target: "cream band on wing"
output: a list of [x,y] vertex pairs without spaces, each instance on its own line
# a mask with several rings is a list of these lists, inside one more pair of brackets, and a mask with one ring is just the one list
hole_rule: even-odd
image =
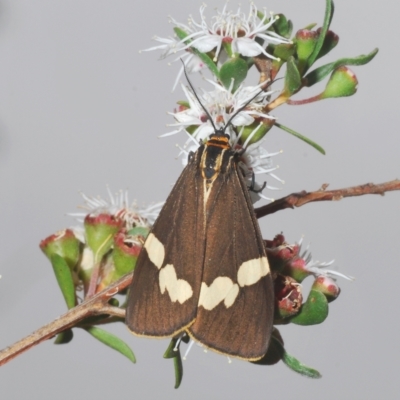
[[145,242],[144,247],[146,250],[149,258],[152,263],[159,269],[161,268],[165,257],[165,252],[164,245],[157,239],[153,233],[150,233],[147,238]]
[[239,286],[233,282],[230,278],[226,277],[219,277],[214,280],[210,286],[203,282],[202,283],[200,292],[200,296],[198,305],[201,306],[207,310],[211,310],[215,307],[221,302],[224,301],[225,306],[228,308],[232,306],[239,292]]
[[269,265],[266,257],[262,257],[250,260],[243,263],[239,268],[237,275],[238,284],[233,282],[229,277],[217,277],[209,286],[204,282],[202,282],[199,301],[198,305],[201,306],[207,310],[211,310],[223,301],[226,308],[231,307],[234,303],[239,292],[239,287],[249,286],[254,284],[269,273]]
[[178,301],[181,305],[193,295],[193,291],[189,283],[182,279],[178,279],[176,273],[174,266],[172,264],[168,264],[160,270],[159,277],[159,282],[161,293],[164,294],[166,289],[168,291],[171,301],[174,302]]
[[250,260],[243,263],[239,268],[237,275],[237,279],[240,286],[249,286],[254,284],[258,282],[262,277],[266,276],[269,272],[269,266],[268,261],[266,257],[262,257]]

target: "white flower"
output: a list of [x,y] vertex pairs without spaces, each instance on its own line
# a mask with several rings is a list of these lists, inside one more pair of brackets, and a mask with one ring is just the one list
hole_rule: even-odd
[[[86,212],[78,213],[70,213],[67,215],[74,217],[82,224],[87,214],[96,215],[104,213],[113,215],[125,221],[125,226],[128,230],[135,226],[144,227],[150,227],[156,219],[162,207],[163,203],[159,203],[146,207],[139,207],[136,202],[129,204],[128,196],[128,192],[121,190],[113,196],[108,186],[107,187],[108,194],[110,200],[108,201],[100,197],[90,197],[81,192],[81,194],[85,202],[85,206],[80,207],[86,210]],[[79,236],[83,238],[83,231],[82,228],[74,228]],[[79,235],[80,230],[82,231],[82,235]]]
[[231,43],[233,53],[238,53],[247,57],[253,57],[262,53],[268,57],[275,59],[271,54],[267,53],[263,46],[256,42],[257,38],[264,40],[264,46],[269,43],[279,44],[280,43],[290,43],[290,41],[271,31],[269,29],[279,17],[271,15],[270,19],[265,12],[264,17],[260,20],[257,15],[257,8],[254,3],[251,3],[249,13],[247,17],[239,8],[237,12],[227,11],[227,5],[226,3],[222,11],[212,18],[213,22],[211,25],[207,24],[206,19],[204,15],[205,5],[200,8],[200,14],[201,20],[199,24],[191,17],[189,21],[190,28],[171,20],[176,24],[186,30],[189,35],[186,39],[193,39],[186,47],[193,47],[204,53],[208,52],[216,48],[214,61],[217,61],[223,42]]
[[188,73],[193,73],[198,72],[203,69],[205,65],[203,61],[189,49],[185,48],[187,47],[182,41],[180,42],[172,38],[161,38],[156,35],[153,39],[161,44],[141,51],[145,51],[162,50],[163,52],[160,57],[161,60],[167,57],[172,54],[175,54],[179,51],[186,49],[186,52],[175,59],[174,62],[180,60],[183,62],[184,66],[182,65],[175,81],[173,87],[172,91],[174,91],[185,68]]
[[[183,107],[175,113],[169,113],[174,117],[177,122],[169,125],[178,127],[177,129],[161,136],[167,136],[178,133],[190,126],[196,125],[197,127],[192,136],[197,142],[206,139],[210,134],[214,132],[214,125],[217,129],[226,126],[231,136],[231,143],[234,147],[240,139],[236,135],[231,126],[239,127],[251,125],[255,121],[255,117],[259,117],[269,119],[275,118],[265,113],[262,110],[272,92],[267,92],[261,91],[259,86],[246,87],[242,85],[232,94],[232,88],[227,89],[215,82],[208,80],[214,86],[215,90],[211,91],[205,91],[197,95],[199,99],[182,84],[182,88],[188,100],[189,108]],[[212,120],[211,122],[204,108],[206,108]]]
[[[264,48],[269,43],[292,43],[269,29],[279,17],[271,15],[269,19],[266,12],[261,20],[257,17],[257,7],[251,2],[248,16],[241,12],[240,7],[236,13],[227,10],[227,3],[222,11],[212,18],[212,24],[207,24],[204,12],[206,5],[201,6],[200,11],[201,20],[199,24],[190,16],[188,25],[183,24],[170,17],[170,21],[178,28],[184,31],[187,35],[184,39],[180,40],[155,36],[154,40],[161,44],[142,51],[162,50],[162,59],[179,52],[185,52],[172,61],[183,60],[187,73],[198,72],[205,67],[204,62],[193,52],[193,48],[203,53],[209,52],[215,48],[214,62],[224,60],[226,56],[225,52],[221,52],[223,43],[230,43],[233,54],[240,54],[246,57],[252,57],[263,54],[269,58],[276,59],[273,55],[269,54]],[[183,72],[182,66],[175,81],[173,88],[174,90]],[[264,47],[259,44],[255,39],[262,39]]]
[[[182,88],[187,98],[188,107],[182,106],[175,112],[171,114],[177,122],[169,125],[177,128],[161,137],[170,136],[182,131],[188,136],[187,142],[181,150],[180,155],[183,155],[182,164],[186,165],[189,153],[196,151],[200,145],[217,129],[225,128],[226,132],[230,135],[230,143],[232,148],[245,148],[246,150],[242,156],[242,160],[248,170],[247,178],[252,179],[253,174],[266,174],[283,183],[273,172],[278,168],[273,166],[271,158],[279,153],[268,153],[264,148],[260,147],[261,141],[249,145],[250,141],[262,126],[261,121],[255,128],[244,142],[239,147],[239,142],[245,126],[253,124],[256,119],[274,119],[274,117],[264,113],[263,109],[266,104],[271,93],[260,90],[260,86],[241,86],[232,94],[232,87],[227,89],[221,85],[209,80],[214,87],[212,91],[204,91],[196,98],[195,94],[182,84]],[[189,135],[188,131],[189,126],[192,130]],[[268,189],[277,189],[268,185]],[[259,194],[256,199],[260,197],[267,198]]]
[[[326,269],[334,263],[334,259],[328,262],[313,261],[311,251],[309,250],[310,246],[308,244],[304,251],[300,254],[300,258],[304,259],[306,263],[306,269],[312,274],[316,277],[322,276],[329,277],[335,279],[336,277],[340,277],[351,281],[355,279],[354,277],[344,274],[332,269]],[[299,253],[301,252],[301,248],[303,239],[302,237],[298,243],[299,247]]]

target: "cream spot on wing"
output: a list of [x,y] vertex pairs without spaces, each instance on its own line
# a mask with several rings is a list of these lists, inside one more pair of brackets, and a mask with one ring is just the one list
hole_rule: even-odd
[[231,289],[228,293],[224,300],[224,303],[227,308],[231,307],[234,303],[239,292],[239,286],[236,284],[234,284]]
[[207,310],[211,310],[217,306],[220,302],[224,301],[224,303],[227,308],[231,306],[234,302],[239,291],[238,285],[234,283],[230,278],[226,277],[219,277],[214,280],[210,286],[203,282],[201,286],[199,301],[199,306],[203,306]]
[[166,289],[169,294],[171,301],[174,302],[178,301],[182,304],[187,300],[193,295],[193,291],[189,283],[182,279],[177,279],[176,271],[172,264],[169,264],[160,270],[159,277],[159,283],[161,292],[163,295]]
[[146,250],[148,254],[148,256],[151,262],[159,269],[161,268],[164,260],[165,255],[165,251],[164,246],[155,236],[153,233],[150,233],[147,238],[145,242],[144,247]]
[[266,276],[269,272],[269,266],[268,261],[266,257],[262,257],[250,260],[243,263],[239,268],[237,275],[238,282],[241,287],[246,286],[252,285],[258,282],[262,277]]

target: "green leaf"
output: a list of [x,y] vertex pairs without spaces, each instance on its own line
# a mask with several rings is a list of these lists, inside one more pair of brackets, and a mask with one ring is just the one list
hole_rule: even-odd
[[89,328],[83,328],[91,335],[104,344],[119,352],[130,360],[134,363],[136,363],[136,359],[134,353],[126,343],[119,338],[113,334],[97,327],[93,326]]
[[316,143],[310,139],[281,124],[275,122],[275,126],[291,134],[296,137],[305,142],[316,149],[317,150],[322,154],[324,155],[326,154],[324,149]]
[[325,39],[322,46],[317,58],[318,59],[322,58],[324,56],[337,46],[339,39],[339,38],[334,32],[330,31],[328,31],[325,37]]
[[175,350],[176,345],[178,340],[178,338],[173,338],[170,343],[168,347],[163,356],[163,358],[168,359],[176,357],[177,353],[178,353],[178,349]]
[[321,29],[320,35],[318,39],[317,43],[312,54],[309,58],[307,64],[308,64],[308,68],[312,66],[316,60],[324,43],[325,37],[330,25],[334,12],[334,5],[332,0],[326,0],[326,6],[324,20],[323,25]]
[[317,27],[317,23],[311,23],[309,24],[303,28],[302,29],[308,30],[312,30],[316,25]]
[[178,103],[176,104],[183,106],[187,108],[190,108],[190,105],[188,101],[180,100],[176,102]]
[[177,356],[173,358],[175,375],[175,384],[174,388],[176,389],[179,388],[180,385],[182,381],[183,375],[183,368],[182,361],[179,349],[178,351],[178,355]]
[[61,290],[67,305],[68,309],[74,308],[76,304],[75,287],[71,271],[66,261],[62,257],[57,254],[53,254],[50,260],[59,286]]
[[66,344],[70,342],[73,338],[73,333],[72,329],[68,329],[58,334],[54,342],[54,344]]
[[282,360],[289,368],[298,373],[305,376],[312,378],[321,378],[321,374],[316,370],[303,364],[298,360],[294,357],[289,354],[283,349],[284,352]]
[[296,92],[300,87],[301,85],[301,77],[297,67],[296,64],[295,60],[293,56],[292,56],[288,58],[287,63],[287,67],[285,77],[284,92],[289,96]]
[[357,57],[351,58],[344,58],[340,59],[335,62],[327,64],[316,69],[312,71],[304,77],[303,81],[303,85],[309,87],[320,81],[337,68],[341,66],[347,66],[352,65],[356,66],[365,65],[373,59],[377,53],[379,49],[375,48],[373,51],[366,55],[361,55]]
[[[191,48],[191,49],[207,66],[217,79],[219,78],[219,74],[218,69],[213,61],[208,54],[200,52],[196,48],[192,47]],[[181,28],[175,27],[174,30],[179,39],[183,40],[187,38],[188,34],[183,30]],[[190,45],[191,39],[186,39],[188,40],[184,42]]]
[[327,300],[324,294],[320,292],[315,290],[311,290],[308,297],[306,302],[302,306],[300,312],[289,321],[298,325],[313,325],[321,323],[327,318],[329,309]]
[[269,131],[274,125],[276,121],[272,120],[266,120],[265,123],[261,123],[261,125],[259,121],[254,121],[252,124],[245,126],[239,128],[241,133],[239,144],[244,144],[251,134],[252,136],[250,140],[247,145],[255,143],[261,140]]
[[280,336],[279,331],[275,337],[276,332],[273,332],[268,350],[266,355],[260,360],[251,363],[259,365],[271,365],[281,360],[291,369],[295,372],[307,377],[314,378],[319,378],[322,376],[318,371],[303,364],[298,360],[294,357],[287,353],[283,346],[283,342]]
[[183,368],[179,345],[177,347],[177,343],[179,339],[180,338],[173,338],[170,343],[166,351],[165,352],[163,357],[167,359],[173,359],[174,364],[175,380],[175,384],[174,388],[177,389],[180,385],[182,381],[183,375]]
[[280,17],[276,21],[272,26],[272,27],[277,34],[286,38],[289,38],[292,32],[293,26],[292,22],[289,20],[287,20],[286,16],[283,14],[276,14]]
[[227,61],[221,66],[219,74],[221,82],[227,89],[231,86],[233,80],[233,86],[232,93],[234,93],[247,76],[248,66],[247,62],[238,56]]

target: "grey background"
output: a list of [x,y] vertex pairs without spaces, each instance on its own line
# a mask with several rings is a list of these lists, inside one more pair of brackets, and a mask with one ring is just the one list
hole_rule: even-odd
[[[172,36],[172,27],[167,21],[168,13],[184,23],[190,13],[197,19],[200,2],[177,0],[157,1],[93,1],[16,0],[0,2],[0,275],[0,348],[6,347],[64,312],[65,306],[49,264],[38,248],[39,240],[75,222],[64,214],[73,211],[82,203],[78,189],[89,195],[106,195],[105,185],[110,184],[113,190],[129,188],[130,196],[145,204],[165,199],[181,170],[174,144],[185,142],[183,135],[161,140],[156,137],[169,130],[164,124],[174,122],[166,114],[183,95],[180,89],[170,92],[179,66],[157,61],[158,52],[138,54],[138,50],[152,46],[151,36]],[[0,369],[0,391],[2,399],[172,398],[176,399],[199,398],[221,399],[259,398],[390,399],[399,398],[399,324],[398,320],[399,244],[399,192],[384,196],[368,196],[331,203],[311,204],[294,211],[287,210],[263,219],[261,225],[264,237],[269,239],[282,230],[291,243],[305,234],[305,243],[311,242],[314,258],[327,261],[334,258],[339,270],[358,278],[352,283],[341,280],[342,294],[331,306],[329,318],[322,325],[310,327],[285,326],[280,329],[289,352],[322,372],[323,379],[313,380],[296,375],[281,363],[273,367],[260,367],[236,360],[228,365],[227,359],[195,346],[184,365],[185,373],[181,388],[175,391],[172,362],[161,357],[169,341],[140,339],[130,335],[122,324],[112,330],[128,341],[136,353],[138,363],[134,366],[117,353],[100,344],[83,331],[77,331],[73,341],[65,346],[54,346],[51,341],[41,344]],[[388,1],[336,0],[336,11],[331,28],[341,37],[339,44],[326,61],[367,53],[378,46],[381,52],[368,66],[352,68],[359,80],[359,92],[351,98],[326,101],[300,107],[283,106],[274,112],[281,122],[314,139],[327,150],[326,157],[277,128],[270,132],[265,147],[272,152],[283,148],[285,152],[274,160],[281,166],[278,175],[287,182],[280,193],[272,193],[276,198],[301,189],[316,190],[324,183],[339,188],[370,182],[380,183],[399,177],[398,36],[398,5]],[[323,22],[324,0],[270,0],[265,3],[257,0],[257,6],[284,13],[294,21],[296,30],[312,22]],[[216,5],[222,8],[224,1],[209,2],[208,16]],[[317,91],[304,91],[298,97],[303,98]],[[233,1],[229,6],[235,11],[238,4]]]

